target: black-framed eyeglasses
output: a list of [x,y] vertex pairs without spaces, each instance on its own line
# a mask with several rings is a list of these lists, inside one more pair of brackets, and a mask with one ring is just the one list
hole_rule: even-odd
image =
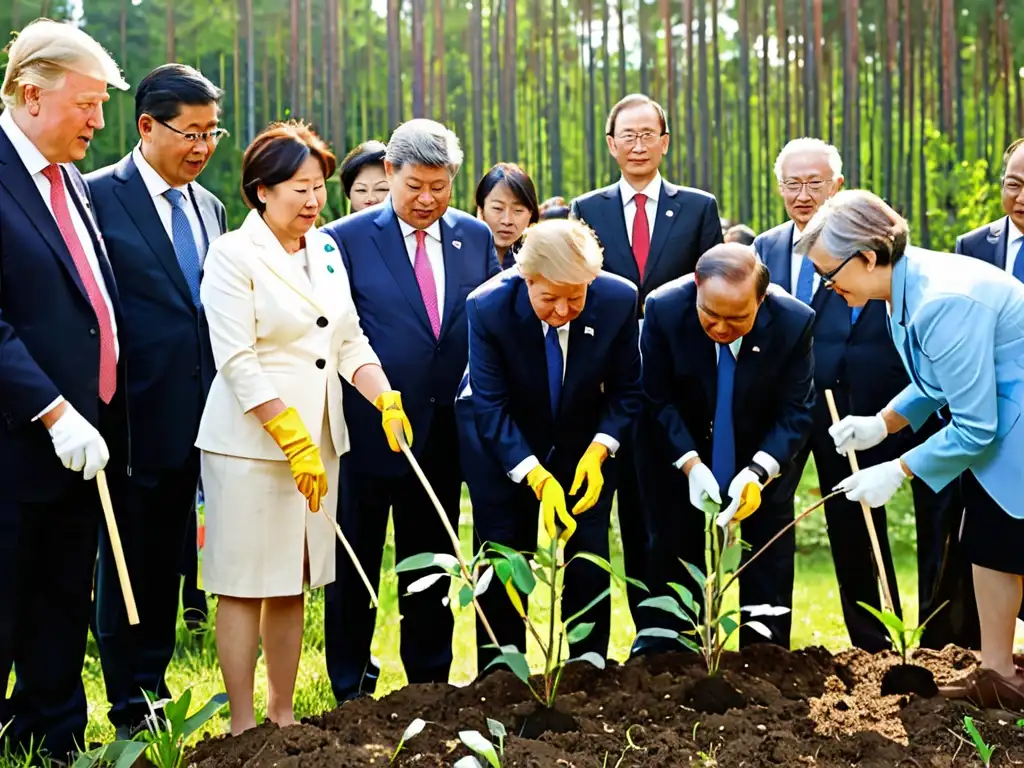
[[154,120],[168,129],[184,138],[188,143],[195,144],[202,142],[216,145],[222,139],[230,134],[227,130],[219,127],[207,132],[185,132],[175,128],[164,121],[154,118]]
[[825,288],[831,290],[834,284],[834,280],[837,274],[852,260],[862,255],[862,251],[858,251],[847,257],[835,268],[827,272],[824,272],[811,262],[816,272],[822,281]]

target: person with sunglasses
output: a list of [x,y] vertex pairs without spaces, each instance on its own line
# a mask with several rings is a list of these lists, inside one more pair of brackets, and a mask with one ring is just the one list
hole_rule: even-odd
[[1020,471],[1024,432],[1024,285],[1003,270],[967,257],[930,251],[908,244],[908,223],[879,197],[865,190],[839,193],[815,214],[796,249],[810,260],[823,284],[855,308],[873,299],[884,301],[892,340],[911,382],[875,416],[847,416],[829,430],[839,454],[871,449],[908,426],[917,431],[934,412],[947,405],[951,418],[938,432],[896,458],[863,468],[835,486],[851,501],[877,507],[887,503],[910,478],[917,477],[937,491],[961,478],[964,507],[960,540],[972,566],[981,632],[981,664],[963,679],[939,688],[944,697],[966,699],[981,707],[1024,710],[1024,671],[1015,667],[1013,652],[1015,620],[1021,604],[1024,570],[1024,478]]

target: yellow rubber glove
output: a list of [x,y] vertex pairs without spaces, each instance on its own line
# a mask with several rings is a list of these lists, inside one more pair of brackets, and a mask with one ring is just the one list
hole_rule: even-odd
[[602,464],[608,455],[608,448],[604,445],[593,441],[588,447],[578,464],[572,486],[568,495],[574,496],[578,493],[584,480],[587,482],[587,490],[583,497],[577,501],[572,510],[572,515],[577,515],[590,509],[596,504],[600,496],[603,486]]
[[[563,546],[576,530],[577,524],[567,509],[564,491],[552,474],[539,465],[527,474],[527,482],[541,503],[543,522],[549,537],[553,539],[557,536]],[[556,515],[565,528],[558,534],[555,521]]]
[[264,427],[284,453],[290,464],[290,468],[298,489],[307,500],[310,512],[319,512],[322,497],[326,496],[328,489],[327,476],[318,447],[314,444],[297,411],[290,407],[265,423]]
[[736,513],[731,522],[736,523],[748,517],[758,509],[761,503],[761,487],[756,483],[747,483],[742,490],[740,497],[740,502]]
[[373,404],[382,412],[382,423],[390,449],[394,452],[401,452],[401,448],[392,427],[392,422],[398,422],[403,430],[406,442],[411,448],[413,437],[411,425],[402,405],[400,391],[386,391],[378,395]]

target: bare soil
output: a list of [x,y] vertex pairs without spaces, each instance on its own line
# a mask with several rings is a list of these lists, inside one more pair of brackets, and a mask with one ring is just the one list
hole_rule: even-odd
[[[962,726],[964,715],[972,715],[987,743],[998,745],[992,766],[1024,765],[1024,729],[1015,724],[1024,715],[980,710],[965,703],[916,694],[881,695],[882,681],[888,671],[902,663],[897,654],[848,651],[834,656],[820,647],[791,652],[768,644],[725,656],[720,681],[708,683],[700,658],[683,652],[635,660],[600,671],[582,663],[569,666],[563,679],[555,722],[564,733],[546,732],[535,738],[520,737],[518,729],[536,725],[536,706],[527,689],[510,673],[501,670],[463,688],[438,685],[409,686],[378,700],[360,699],[286,730],[268,724],[235,738],[205,739],[188,758],[188,764],[202,768],[353,768],[387,765],[407,725],[418,716],[430,724],[401,751],[394,765],[422,768],[448,767],[470,752],[459,742],[458,731],[476,730],[487,736],[486,717],[501,721],[509,731],[502,766],[526,768],[633,768],[639,766],[688,766],[732,768],[786,767],[944,768],[982,765]],[[919,651],[911,662],[929,671],[939,685],[963,675],[977,663],[973,654],[950,646],[941,652]],[[930,691],[928,674],[900,672],[889,676],[888,687],[904,683]],[[625,751],[629,729],[638,750]]]

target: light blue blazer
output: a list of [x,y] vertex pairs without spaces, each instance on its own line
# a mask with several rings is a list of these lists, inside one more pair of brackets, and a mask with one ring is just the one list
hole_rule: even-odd
[[910,247],[893,268],[890,326],[893,340],[912,381],[889,405],[908,420],[915,431],[941,406],[949,404],[952,420],[943,429],[903,456],[906,465],[932,489],[939,490],[969,468],[989,495],[1012,517],[1024,520],[1024,420],[1019,419],[1024,402],[1024,284],[992,265],[971,258]]

